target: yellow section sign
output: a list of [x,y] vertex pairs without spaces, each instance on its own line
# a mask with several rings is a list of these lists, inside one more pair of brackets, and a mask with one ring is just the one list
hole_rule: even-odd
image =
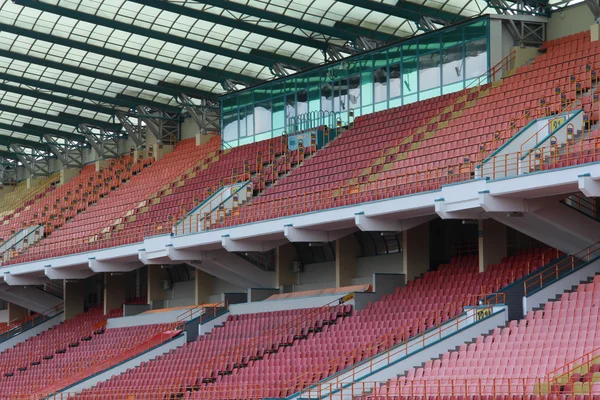
[[550,121],[550,133],[554,133],[566,120],[566,118],[565,116],[562,116],[555,118]]

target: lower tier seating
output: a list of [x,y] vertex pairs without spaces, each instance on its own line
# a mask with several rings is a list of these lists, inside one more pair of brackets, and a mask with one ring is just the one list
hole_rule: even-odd
[[564,294],[559,301],[547,303],[543,310],[529,312],[524,320],[510,322],[507,327],[495,329],[491,335],[478,337],[475,343],[462,345],[459,350],[446,353],[439,359],[428,361],[424,367],[411,369],[406,375],[383,386],[384,396],[380,397],[376,392],[373,396],[364,398],[376,400],[392,398],[397,399],[428,395],[433,396],[513,395],[584,394],[600,394],[600,382],[594,382],[594,372],[584,381],[577,376],[574,382],[567,382],[560,385],[549,385],[548,374],[570,361],[600,347],[600,320],[598,311],[600,306],[600,277],[596,276],[593,282],[580,285],[576,292]]
[[[84,393],[82,398],[89,399],[123,390],[141,395],[153,387],[159,386],[177,392],[188,388],[195,391],[194,398],[210,399],[255,398],[287,396],[310,384],[333,374],[460,314],[466,305],[475,304],[486,295],[547,263],[549,259],[540,256],[550,254],[557,255],[556,251],[541,248],[520,252],[503,260],[502,264],[491,266],[486,273],[478,273],[478,257],[474,255],[455,258],[450,264],[441,266],[437,271],[426,273],[423,278],[410,281],[407,286],[371,304],[364,310],[341,314],[334,312],[330,319],[327,315],[311,315],[309,310],[230,316],[224,327],[214,329],[212,333],[180,349],[113,378]],[[269,328],[274,328],[303,315],[308,315],[299,324],[300,332],[295,335],[278,335],[260,346],[261,341],[236,347],[246,340],[258,337],[268,331],[266,320],[270,321]]]
[[73,383],[84,378],[100,366],[108,368],[113,365],[113,360],[121,361],[122,354],[130,354],[132,350],[141,352],[147,350],[145,346],[153,337],[173,328],[173,324],[161,324],[129,327],[125,328],[105,329],[103,323],[107,319],[121,316],[121,310],[114,310],[106,317],[102,308],[94,308],[75,317],[0,353],[0,399],[34,398],[31,396],[44,394]]

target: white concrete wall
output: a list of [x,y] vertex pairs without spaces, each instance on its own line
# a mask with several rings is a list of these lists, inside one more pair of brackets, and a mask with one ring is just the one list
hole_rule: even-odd
[[[345,294],[332,295],[315,297],[292,299],[284,299],[280,300],[245,303],[231,305],[229,309],[232,315],[247,314],[252,314],[256,313],[299,309],[320,307],[341,298]],[[352,305],[354,304],[353,300],[345,303]]]
[[177,310],[146,314],[140,314],[133,316],[117,318],[112,318],[107,320],[107,329],[129,327],[134,326],[147,325],[176,322],[179,316],[187,311],[183,309],[179,309]]
[[196,133],[198,133],[199,129],[195,122],[194,122],[192,118],[185,118],[185,119],[182,123],[180,129],[181,140],[193,138],[195,138]]
[[523,310],[524,314],[554,298],[558,295],[563,293],[567,290],[570,290],[572,286],[579,285],[581,281],[585,281],[600,271],[600,259],[595,261],[594,261],[557,281],[523,298]]
[[200,325],[199,328],[198,334],[200,335],[204,335],[211,332],[213,328],[217,325],[222,325],[227,319],[230,314],[231,313],[225,313],[215,318]]
[[562,11],[553,13],[548,22],[546,30],[547,39],[551,40],[584,31],[589,29],[594,22],[593,16],[588,6],[583,3],[568,8]]
[[13,347],[19,343],[23,342],[32,337],[36,336],[42,332],[49,329],[54,326],[59,324],[64,321],[64,316],[62,313],[38,325],[37,326],[19,334],[1,343],[0,344],[0,353],[9,348]]
[[[437,358],[442,354],[460,345],[488,332],[497,327],[505,325],[508,318],[507,307],[494,307],[494,314],[487,318],[477,322],[473,322],[466,320],[456,328],[451,321],[443,325],[446,329],[441,340],[436,336],[426,340],[424,345],[419,343],[423,339],[417,336],[408,342],[410,347],[408,355],[393,348],[387,352],[382,353],[372,358],[376,363],[373,371],[365,367],[369,361],[365,361],[330,378],[322,381],[321,384],[332,384],[342,386],[346,382],[348,394],[352,392],[351,383],[358,382],[357,388],[363,389],[362,379],[368,382],[381,382],[402,375],[411,368],[418,366],[428,360]],[[340,393],[334,393],[333,398],[341,399]],[[302,398],[313,397],[304,392]],[[288,398],[300,398],[298,393]],[[388,353],[399,352],[389,357]],[[323,399],[330,398],[324,395]]]
[[0,310],[0,322],[9,322],[8,309],[4,310]]
[[[352,284],[373,284],[373,273],[402,273],[403,258],[402,253],[396,253],[394,254],[357,258],[356,267],[356,277],[352,280]],[[298,280],[299,284],[294,285],[294,291],[301,291],[331,288],[335,287],[335,261],[321,263],[309,264],[304,265],[304,272],[298,275]]]
[[93,376],[70,387],[65,388],[62,392],[75,393],[80,393],[82,390],[91,388],[101,382],[107,381],[112,377],[123,373],[130,369],[137,367],[142,363],[153,359],[172,350],[182,346],[186,343],[186,337],[185,333],[161,346],[157,347],[138,356],[122,363],[110,369]]

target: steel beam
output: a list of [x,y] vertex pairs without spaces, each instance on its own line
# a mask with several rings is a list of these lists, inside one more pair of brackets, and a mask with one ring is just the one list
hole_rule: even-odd
[[243,30],[248,32],[278,39],[283,41],[323,50],[327,49],[327,44],[317,40],[262,26],[244,21],[240,19],[228,18],[221,15],[187,7],[164,1],[146,0],[130,0],[130,2],[136,3],[157,8],[177,14],[220,25]]
[[385,3],[368,0],[338,0],[339,2],[344,3],[362,8],[405,19],[415,22],[419,22],[423,16],[433,17],[452,23],[461,21],[466,19],[465,17],[426,6],[406,1],[399,1],[395,6]]
[[46,176],[50,175],[50,168],[48,159],[45,154],[41,154],[34,149],[32,154],[26,153],[22,147],[18,145],[13,143],[9,147],[11,151],[15,153],[15,154],[19,160],[31,175],[31,177]]
[[0,30],[46,42],[50,44],[55,44],[93,53],[150,67],[203,79],[218,83],[227,78],[235,79],[247,83],[259,83],[257,79],[243,75],[222,71],[218,74],[208,73],[203,67],[201,70],[179,66],[171,63],[160,61],[138,56],[128,53],[93,45],[83,42],[35,31],[0,22]]
[[196,2],[209,5],[255,17],[269,20],[274,22],[292,26],[307,31],[321,34],[335,38],[339,38],[349,40],[355,40],[357,36],[355,33],[336,28],[291,17],[274,12],[249,6],[241,3],[225,0],[195,0]]
[[[134,34],[163,41],[167,43],[172,43],[210,53],[244,61],[250,63],[266,66],[270,66],[277,60],[259,57],[250,55],[250,54],[203,42],[142,27],[112,19],[102,17],[98,15],[86,13],[56,5],[33,0],[12,0],[15,4],[45,12],[69,18]],[[303,64],[302,60],[298,60],[299,64]]]
[[36,149],[47,152],[50,152],[50,148],[46,143],[40,142],[36,142],[20,138],[12,137],[4,135],[0,135],[0,145],[10,146],[11,144],[15,144],[20,146],[24,146],[29,148]]
[[208,131],[212,131],[216,132],[220,131],[220,113],[219,104],[213,101],[209,101],[205,99],[201,99],[198,101],[202,104],[196,104],[185,94],[179,94],[179,100],[198,127],[201,133],[207,133]]
[[96,104],[88,103],[78,100],[74,100],[67,97],[56,96],[50,93],[39,90],[28,89],[21,86],[15,86],[0,82],[0,89],[6,92],[13,93],[53,102],[63,104],[67,106],[78,108],[82,110],[87,110],[108,115],[114,115],[115,110],[109,107],[101,106]]
[[124,113],[119,111],[116,115],[126,131],[128,135],[133,141],[137,148],[141,148],[145,143],[145,130],[139,123],[135,124],[130,120],[128,115]]
[[82,148],[79,143],[69,142],[61,143],[51,136],[47,134],[43,137],[49,146],[51,151],[61,162],[65,168],[81,168],[83,165],[83,155]]
[[[154,107],[163,107],[171,109],[170,106],[152,101],[132,97],[108,96],[90,92],[83,90],[71,88],[56,84],[35,79],[18,76],[0,72],[0,79],[38,88],[45,89],[54,92],[64,93],[71,96],[79,97],[95,101],[120,107],[130,108],[134,108],[139,104],[147,104]],[[85,102],[80,105],[86,104]],[[113,115],[114,113],[109,114]]]
[[[160,86],[154,84],[143,82],[133,79],[121,77],[113,74],[104,73],[68,64],[40,58],[14,51],[0,49],[0,57],[4,57],[11,60],[17,60],[28,63],[42,66],[54,69],[105,81],[117,83],[125,86],[138,88],[159,93],[175,96],[182,90],[170,87]],[[177,87],[179,85],[172,85]]]
[[96,127],[91,127],[84,124],[81,124],[78,129],[83,133],[91,147],[96,151],[98,158],[102,159],[115,158],[119,158],[118,145],[119,136],[115,134]]
[[38,119],[55,122],[55,123],[73,126],[77,126],[82,123],[93,124],[91,125],[98,126],[110,130],[120,130],[122,126],[110,122],[100,121],[79,116],[62,113],[62,115],[56,115],[29,110],[7,105],[0,104],[0,111],[12,113],[18,115],[23,115]]

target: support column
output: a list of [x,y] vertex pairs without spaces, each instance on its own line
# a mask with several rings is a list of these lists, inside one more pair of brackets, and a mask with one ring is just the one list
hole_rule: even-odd
[[27,316],[28,314],[28,310],[16,304],[9,302],[8,305],[8,321],[9,323],[17,320],[21,320]]
[[121,308],[125,300],[126,295],[125,280],[123,275],[114,275],[110,273],[104,273],[104,315],[108,315],[109,311],[114,309]]
[[500,263],[503,258],[507,256],[507,238],[508,236],[507,227],[498,221],[491,219],[486,219],[484,220],[479,220],[478,244],[479,264],[479,272],[485,272],[488,265]]
[[15,186],[13,185],[3,185],[1,186],[0,187],[0,198],[4,197],[7,194],[14,191],[15,190]]
[[103,169],[109,166],[110,162],[109,160],[98,160],[95,162],[96,172],[100,172]]
[[518,68],[528,63],[538,55],[538,49],[534,47],[524,47],[517,46],[510,48],[515,54],[514,68]]
[[279,288],[282,286],[293,286],[296,282],[296,277],[292,271],[292,262],[297,261],[298,257],[295,246],[291,243],[288,243],[276,248],[276,268],[275,287]]
[[79,174],[79,169],[75,168],[65,168],[60,171],[60,185],[64,185],[64,184],[69,182],[75,177]]
[[591,24],[590,30],[591,40],[592,42],[600,40],[600,24],[593,24],[592,26]]
[[430,224],[426,223],[403,232],[402,240],[403,254],[403,264],[402,269],[407,281],[417,277],[429,270],[430,264]]
[[148,304],[152,304],[152,302],[162,302],[167,299],[167,294],[162,285],[164,280],[168,279],[168,272],[159,265],[148,265],[148,277],[147,294]]
[[203,134],[199,132],[197,132],[195,136],[196,140],[196,145],[198,146],[202,144],[208,143],[212,138],[212,137],[216,135],[212,134]]
[[64,280],[64,319],[68,320],[83,312],[84,312],[84,304],[85,290],[84,281],[80,280]]
[[40,178],[33,178],[31,177],[26,179],[28,180],[26,181],[27,185],[27,189],[31,189],[34,188],[38,186],[41,180]]
[[356,275],[356,259],[359,255],[360,247],[359,243],[354,235],[349,235],[335,241],[336,249],[336,287],[352,286],[352,280]]
[[209,297],[213,292],[213,287],[214,277],[207,273],[196,268],[195,271],[195,305],[204,304],[209,303]]

